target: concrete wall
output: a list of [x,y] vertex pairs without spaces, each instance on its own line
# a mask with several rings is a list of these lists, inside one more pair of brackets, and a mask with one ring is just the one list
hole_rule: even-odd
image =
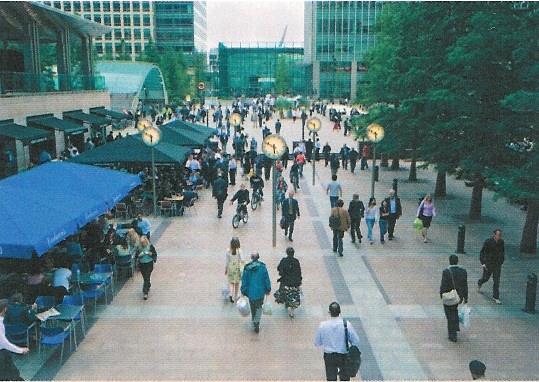
[[0,96],[0,120],[13,119],[15,123],[26,126],[26,117],[28,116],[53,113],[55,117],[62,119],[62,112],[80,109],[84,112],[89,112],[89,108],[103,106],[110,109],[111,101],[110,93],[107,91],[77,91],[75,92],[39,93],[34,94],[6,95]]

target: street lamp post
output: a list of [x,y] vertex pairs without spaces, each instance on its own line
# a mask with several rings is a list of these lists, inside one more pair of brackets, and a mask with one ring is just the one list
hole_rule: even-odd
[[262,150],[264,154],[273,161],[272,170],[273,175],[272,178],[272,237],[272,243],[273,247],[276,247],[276,202],[277,204],[276,187],[277,182],[276,179],[276,160],[282,157],[286,150],[287,146],[285,140],[280,135],[276,134],[272,134],[267,136],[264,140],[262,144]]
[[321,127],[321,123],[320,119],[316,117],[312,117],[306,122],[308,130],[312,133],[313,137],[312,156],[312,164],[313,168],[312,177],[312,185],[315,186],[315,166],[316,162],[315,151],[315,146],[317,133],[320,129]]
[[153,212],[154,216],[157,216],[157,203],[156,180],[155,151],[154,147],[160,142],[161,136],[161,131],[156,127],[147,119],[143,119],[137,124],[137,128],[141,133],[143,142],[148,146],[151,147],[151,155],[152,177],[152,186]]
[[376,143],[380,142],[384,137],[384,129],[380,124],[374,123],[367,127],[367,137],[373,144],[373,158],[371,178],[371,197],[374,197],[375,185],[376,159]]

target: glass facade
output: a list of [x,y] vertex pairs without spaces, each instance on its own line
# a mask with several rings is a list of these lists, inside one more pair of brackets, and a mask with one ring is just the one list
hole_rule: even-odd
[[361,88],[365,72],[364,57],[369,48],[375,44],[376,20],[381,11],[382,1],[322,1],[312,1],[305,3],[305,50],[306,62],[312,65],[314,93],[323,98],[342,98],[355,99]]
[[76,1],[44,1],[44,3],[66,12],[74,13],[84,17],[106,25],[115,27],[113,34],[94,39],[97,54],[108,59],[115,59],[123,52],[117,49],[123,39],[125,43],[125,51],[133,60],[144,51],[144,47],[153,39],[158,49],[165,50],[183,51],[189,53],[206,51],[206,6],[205,1],[142,1],[138,0],[126,1]]
[[311,88],[310,81],[310,75],[304,61],[303,47],[291,45],[280,47],[278,43],[270,44],[259,44],[226,46],[220,42],[217,54],[218,58],[218,95],[223,96],[257,96],[269,93],[276,94],[277,64],[285,65],[290,87],[287,91],[291,94],[304,94]]

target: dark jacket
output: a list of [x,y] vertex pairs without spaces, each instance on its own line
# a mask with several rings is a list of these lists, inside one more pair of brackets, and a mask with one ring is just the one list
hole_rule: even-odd
[[[283,201],[282,208],[282,216],[286,216],[287,220],[291,220],[293,221],[298,217],[300,216],[300,213],[298,201],[295,199],[287,198]],[[292,214],[289,214],[289,208],[290,202],[291,204]]]
[[249,192],[247,189],[243,190],[242,191],[241,189],[236,192],[231,200],[231,202],[238,200],[238,203],[249,203],[250,199],[249,198]]
[[349,153],[349,158],[351,162],[355,162],[357,161],[359,157],[359,153],[354,149],[352,149]]
[[212,187],[212,196],[218,198],[223,198],[224,196],[225,200],[227,196],[228,182],[222,177],[218,177],[218,178],[214,180]]
[[490,238],[485,241],[480,253],[480,262],[485,265],[489,268],[497,267],[501,266],[504,262],[505,258],[504,253],[504,242],[502,238],[497,242],[492,238]]
[[[402,214],[402,208],[400,198],[396,197],[396,211],[397,209],[396,215],[398,219]],[[391,210],[390,199],[389,197],[385,199],[387,203],[390,213],[391,215]]]
[[365,209],[363,202],[358,200],[352,200],[349,205],[348,212],[352,220],[359,220],[364,217],[364,213]]
[[276,281],[281,282],[281,286],[297,287],[301,286],[302,281],[302,277],[301,268],[299,260],[293,257],[284,257],[280,262],[277,269],[281,277]]
[[242,277],[241,289],[241,293],[252,300],[257,300],[262,298],[271,291],[271,284],[266,266],[265,264],[257,260],[249,263],[245,266]]
[[[443,270],[442,277],[440,288],[440,299],[442,296],[442,294],[450,291],[455,288],[461,299],[461,303],[463,300],[466,304],[468,301],[468,292],[467,277],[467,273],[465,269],[457,266],[451,266]],[[451,277],[451,273],[452,271],[453,279]],[[454,285],[452,284],[454,279]]]

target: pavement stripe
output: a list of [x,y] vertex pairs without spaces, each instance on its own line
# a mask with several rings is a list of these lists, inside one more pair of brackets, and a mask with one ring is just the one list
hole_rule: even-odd
[[324,261],[326,269],[330,279],[337,299],[340,304],[352,304],[354,303],[349,289],[341,271],[340,267],[335,256],[324,256]]
[[170,219],[164,220],[158,225],[154,232],[151,236],[151,239],[152,243],[157,244],[160,239],[167,228],[171,225],[173,221],[171,217]]
[[379,290],[386,304],[390,305],[391,301],[385,290],[382,285],[373,269],[368,260],[365,256],[362,256],[362,259],[366,266],[371,276]]
[[342,317],[350,321],[357,333],[360,341],[361,361],[360,372],[362,380],[383,380],[383,376],[372,350],[362,323],[360,317]]
[[315,220],[317,221],[312,221],[318,242],[320,246],[320,249],[325,250],[331,249],[332,247],[327,234],[321,221]]
[[319,217],[318,211],[312,199],[310,198],[305,198],[303,200],[311,217]]

